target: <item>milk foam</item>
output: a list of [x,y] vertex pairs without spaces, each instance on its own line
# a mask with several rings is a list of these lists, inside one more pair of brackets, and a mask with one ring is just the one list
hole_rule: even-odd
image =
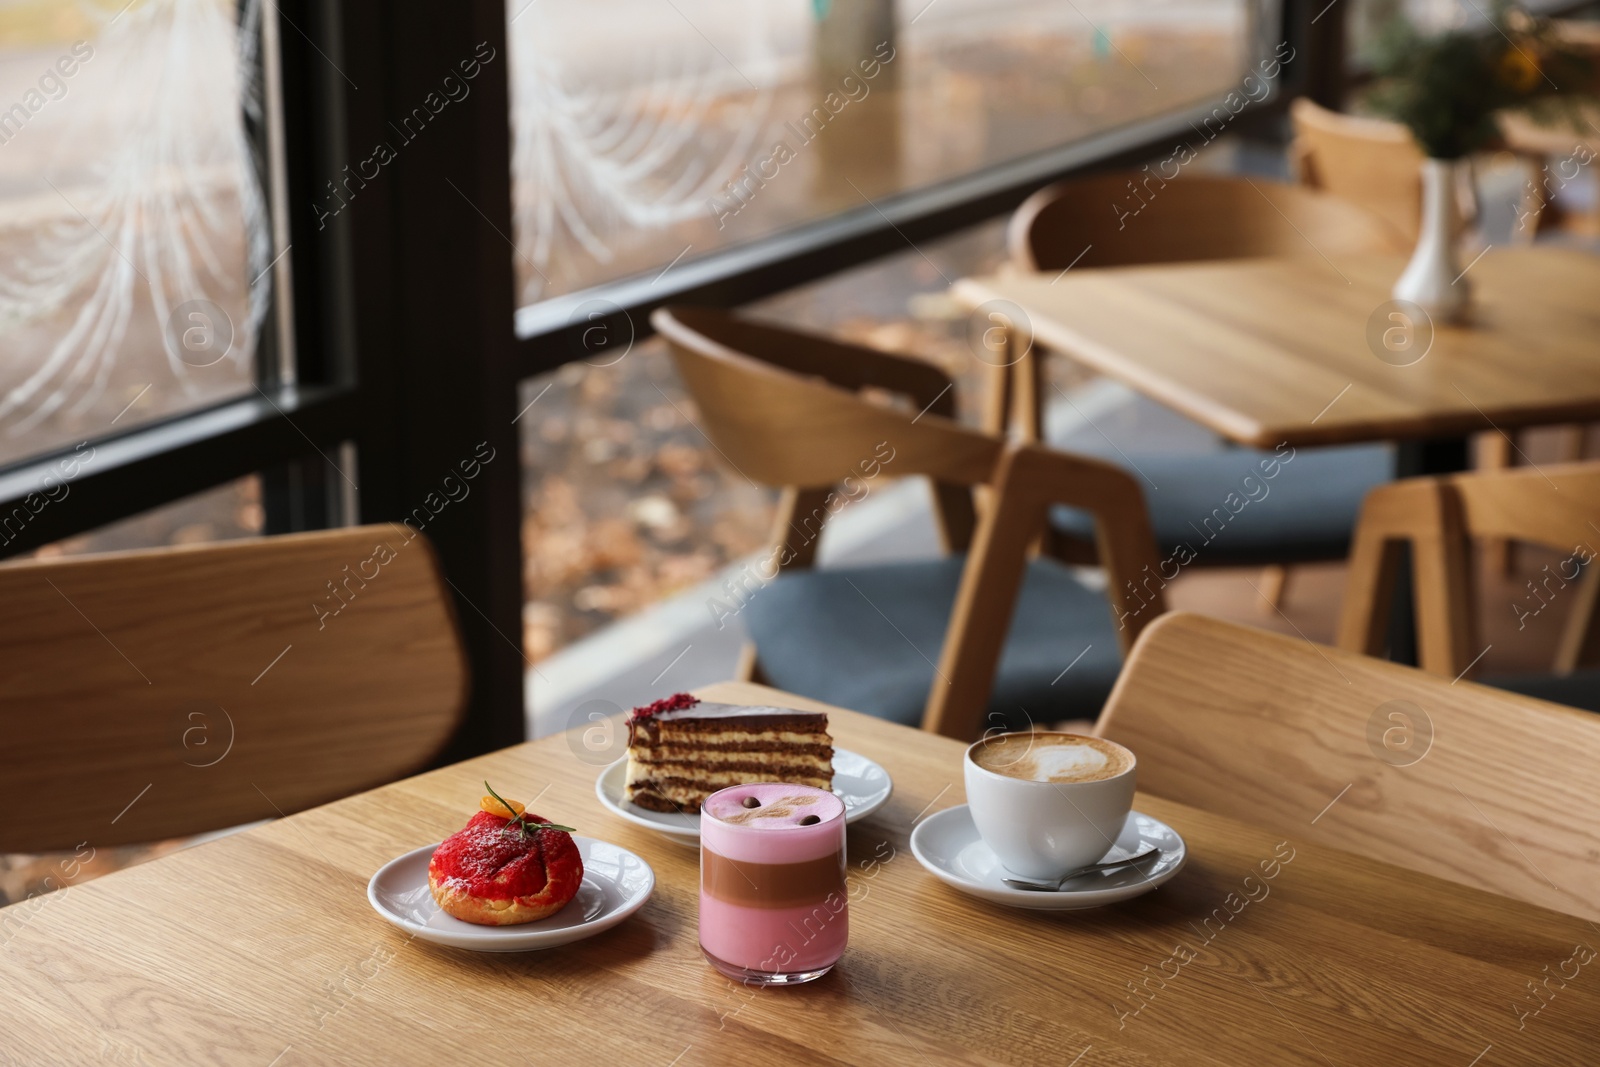
[[998,774],[1026,781],[1066,783],[1096,781],[1117,777],[1133,765],[1130,754],[1110,743],[1094,738],[1075,735],[1041,733],[1037,734],[1019,733],[989,739],[974,748],[971,756],[979,766]]
[[[827,822],[844,815],[844,802],[834,793],[809,786],[770,782],[728,787],[709,796],[702,807],[702,813],[729,824],[760,829],[780,829],[802,826],[801,819],[814,815],[819,822]],[[755,799],[755,807],[745,807],[746,799]]]
[[1019,769],[1029,770],[1029,779],[1037,781],[1048,781],[1059,778],[1075,779],[1092,775],[1104,769],[1109,763],[1107,756],[1097,749],[1087,746],[1055,744],[1035,748]]

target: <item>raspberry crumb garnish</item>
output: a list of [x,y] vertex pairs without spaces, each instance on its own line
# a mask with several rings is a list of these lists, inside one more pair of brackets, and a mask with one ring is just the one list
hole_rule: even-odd
[[630,712],[629,721],[636,721],[654,716],[663,712],[687,709],[698,704],[700,700],[690,694],[681,692],[634,709]]

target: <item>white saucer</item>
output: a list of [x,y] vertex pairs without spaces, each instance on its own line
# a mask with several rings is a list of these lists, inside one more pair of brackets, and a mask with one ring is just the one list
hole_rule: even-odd
[[433,899],[428,884],[428,864],[438,843],[413,850],[387,863],[375,873],[368,885],[368,900],[383,918],[420,939],[451,947],[490,952],[540,951],[589,937],[615,926],[641,907],[651,895],[655,880],[651,867],[637,855],[618,846],[591,838],[573,835],[585,869],[578,893],[564,908],[548,918],[527,924],[497,927],[467,923],[443,913]]
[[[847,749],[835,748],[833,756],[833,791],[845,802],[847,823],[853,823],[868,816],[886,803],[892,794],[892,782],[887,772],[873,760]],[[606,767],[597,778],[595,790],[602,804],[625,820],[688,842],[698,842],[700,815],[680,812],[662,813],[640,808],[623,799],[626,776],[627,757],[623,757]]]
[[940,880],[965,893],[1002,904],[1036,910],[1076,910],[1096,907],[1140,896],[1171,879],[1183,866],[1188,855],[1182,836],[1161,821],[1136,811],[1131,812],[1114,846],[1104,858],[1109,860],[1132,855],[1150,845],[1162,849],[1162,855],[1154,862],[1147,860],[1133,867],[1085,876],[1072,882],[1059,892],[1040,892],[1014,889],[1001,881],[1008,873],[978,834],[967,804],[948,808],[920,822],[911,833],[910,846],[917,860]]

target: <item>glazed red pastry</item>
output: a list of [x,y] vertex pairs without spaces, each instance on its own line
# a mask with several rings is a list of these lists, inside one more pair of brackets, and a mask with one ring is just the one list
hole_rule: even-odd
[[[442,842],[429,861],[429,886],[440,908],[455,918],[481,925],[512,925],[538,921],[556,913],[574,897],[582,880],[583,868],[580,854],[567,828],[554,826],[536,814],[526,813],[521,803],[485,796],[478,811],[463,829]],[[516,818],[509,817],[507,807],[516,812]]]

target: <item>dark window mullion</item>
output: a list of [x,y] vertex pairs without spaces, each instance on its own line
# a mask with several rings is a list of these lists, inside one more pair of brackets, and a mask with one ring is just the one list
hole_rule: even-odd
[[[289,334],[282,333],[283,317],[272,315],[262,341],[274,358],[259,361],[263,386],[282,378],[281,347],[287,343],[293,354],[293,375],[299,383],[347,384],[356,390],[350,413],[359,416],[363,411],[349,339],[352,331],[343,311],[348,238],[343,226],[325,227],[308,208],[343,154],[339,139],[345,84],[336,65],[344,60],[337,33],[337,4],[310,4],[289,0],[263,8],[263,18],[274,22],[264,29],[263,63],[277,60],[280,92],[251,141],[264,181],[276,173],[279,183],[271,200],[287,209],[287,219],[276,220],[290,243],[283,251],[293,267],[276,277],[290,276],[290,290],[275,290],[275,312],[280,301],[293,310]],[[359,478],[342,444],[260,468],[265,534],[275,534],[338,526],[350,513],[360,515]],[[282,122],[281,158],[272,158],[273,118]],[[348,440],[358,436],[357,418],[350,420]]]
[[282,462],[324,454],[334,457],[354,418],[355,398],[348,389],[288,386],[275,388],[73,447],[67,447],[0,470],[0,557],[13,556],[171,502]]

